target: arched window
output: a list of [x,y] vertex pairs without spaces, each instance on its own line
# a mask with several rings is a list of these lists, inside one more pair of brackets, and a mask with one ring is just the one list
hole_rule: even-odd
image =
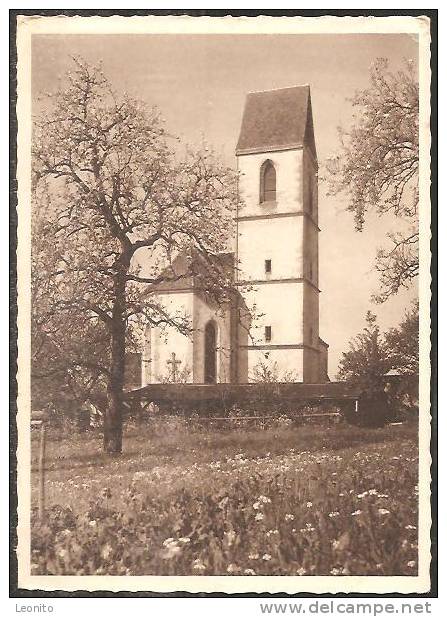
[[261,168],[260,179],[260,203],[276,201],[276,173],[275,168],[273,164],[270,160],[266,160],[263,164]]

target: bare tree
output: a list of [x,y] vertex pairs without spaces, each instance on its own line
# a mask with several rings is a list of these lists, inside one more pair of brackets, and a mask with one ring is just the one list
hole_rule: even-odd
[[[117,96],[100,69],[75,58],[75,69],[67,75],[68,85],[50,98],[54,102],[35,122],[33,149],[34,197],[37,209],[50,196],[46,222],[39,227],[40,241],[35,245],[42,270],[34,268],[36,293],[41,297],[36,306],[42,309],[38,327],[47,334],[73,340],[83,347],[85,363],[93,363],[107,382],[107,408],[104,421],[104,450],[110,454],[122,451],[123,394],[126,347],[141,319],[152,325],[168,324],[187,334],[191,326],[186,315],[169,313],[157,298],[153,285],[191,275],[194,265],[193,253],[198,251],[207,265],[207,276],[203,278],[203,286],[218,302],[229,298],[232,281],[211,256],[225,249],[232,230],[232,217],[236,203],[236,180],[234,172],[220,163],[207,149],[176,156],[158,111],[127,96]],[[183,252],[190,256],[188,271],[178,274],[172,266],[176,256]],[[101,354],[95,352],[96,341],[88,343],[91,331],[101,340]]]
[[380,293],[374,296],[375,301],[382,302],[402,288],[408,286],[418,273],[418,221],[419,117],[418,84],[412,62],[407,62],[404,69],[390,73],[387,59],[378,59],[372,67],[370,87],[357,93],[351,100],[356,113],[354,122],[349,131],[339,127],[341,154],[326,163],[329,176],[330,194],[346,193],[350,196],[347,210],[354,214],[355,226],[359,232],[364,228],[366,211],[373,211],[381,215],[390,212],[401,220],[403,230],[398,233],[388,233],[391,247],[378,249],[376,267],[380,275]]

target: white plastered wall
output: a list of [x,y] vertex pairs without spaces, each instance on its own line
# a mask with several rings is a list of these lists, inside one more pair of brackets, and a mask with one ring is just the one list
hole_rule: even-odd
[[[149,383],[158,383],[168,376],[171,370],[171,365],[167,363],[171,358],[172,353],[175,353],[176,359],[181,361],[176,370],[183,373],[185,369],[188,374],[186,381],[193,382],[193,343],[192,336],[187,336],[181,333],[175,327],[169,326],[164,328],[158,327],[146,328],[146,334],[145,347],[143,352],[142,375],[143,386]],[[162,303],[169,315],[185,314],[189,316],[192,326],[193,304],[193,292],[178,292],[158,295],[157,299]]]

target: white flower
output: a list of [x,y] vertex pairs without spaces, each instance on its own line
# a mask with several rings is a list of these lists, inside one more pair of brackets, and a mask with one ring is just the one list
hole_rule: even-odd
[[405,529],[410,530],[416,530],[416,526],[411,525],[407,525],[406,524]]
[[176,544],[176,541],[173,537],[169,537],[163,541],[163,546],[167,547],[173,544]]
[[112,552],[112,547],[108,544],[106,544],[102,549],[101,554],[103,559],[108,559]]
[[361,510],[357,510],[353,512],[352,511],[351,516],[357,516],[361,514],[362,512]]
[[300,567],[296,572],[299,576],[302,576],[306,574],[306,569],[304,567]]
[[236,533],[232,530],[229,531],[224,533],[225,536],[227,540],[229,546],[231,546],[233,543],[236,537]]
[[252,553],[248,555],[248,558],[251,560],[255,560],[259,559],[259,554],[257,553]]
[[92,520],[90,521],[89,522],[89,526],[94,527],[97,525],[97,521],[96,520]]
[[205,564],[199,559],[196,559],[193,563],[193,569],[198,570],[205,570],[206,568]]
[[232,563],[228,565],[227,570],[228,573],[235,573],[240,571],[240,568],[236,565]]
[[256,521],[260,521],[264,519],[264,515],[260,512],[256,514],[255,519]]
[[407,566],[411,568],[414,568],[416,564],[414,560],[410,560],[412,561],[407,562]]
[[271,556],[270,554],[265,553],[262,557],[262,559],[266,561],[270,561],[272,557]]
[[335,512],[331,512],[327,515],[331,518],[333,518],[338,516],[341,514],[337,511],[333,511]]
[[390,514],[390,511],[384,508],[379,508],[378,512],[380,513],[378,514],[385,515]]
[[166,546],[166,547],[162,555],[163,560],[164,559],[170,559],[172,558],[181,552],[181,547],[179,546],[174,542]]
[[311,508],[313,504],[311,501],[309,501],[306,503],[306,507],[308,508]]
[[244,574],[249,575],[256,575],[256,572],[252,569],[249,568],[244,570]]
[[288,521],[293,521],[295,517],[294,516],[293,514],[286,514],[285,516],[285,520]]
[[190,542],[191,541],[189,537],[180,537],[178,541],[185,544]]
[[259,499],[259,501],[265,504],[267,503],[271,503],[271,499],[265,496],[261,495],[258,499]]
[[335,567],[331,569],[330,574],[333,575],[337,575],[341,574],[342,570],[339,568],[335,568]]
[[253,505],[253,509],[258,510],[259,510],[261,506],[260,506],[259,502],[255,502]]

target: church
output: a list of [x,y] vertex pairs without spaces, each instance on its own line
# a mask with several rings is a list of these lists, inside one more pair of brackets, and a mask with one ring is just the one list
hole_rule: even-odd
[[[237,167],[240,174],[239,191],[240,205],[236,214],[235,251],[214,256],[220,267],[233,276],[234,292],[228,302],[217,306],[203,294],[196,276],[179,276],[177,280],[161,284],[155,291],[161,302],[172,310],[184,310],[192,323],[192,332],[187,336],[172,328],[162,331],[156,327],[146,328],[141,359],[142,386],[165,381],[191,383],[246,383],[255,380],[261,366],[271,367],[276,379],[308,383],[322,383],[328,381],[327,371],[328,345],[319,336],[318,199],[318,164],[314,136],[310,87],[304,85],[247,94],[236,152]],[[178,255],[173,266],[179,274],[187,271],[190,256]],[[200,270],[200,256],[192,256],[198,263]]]

